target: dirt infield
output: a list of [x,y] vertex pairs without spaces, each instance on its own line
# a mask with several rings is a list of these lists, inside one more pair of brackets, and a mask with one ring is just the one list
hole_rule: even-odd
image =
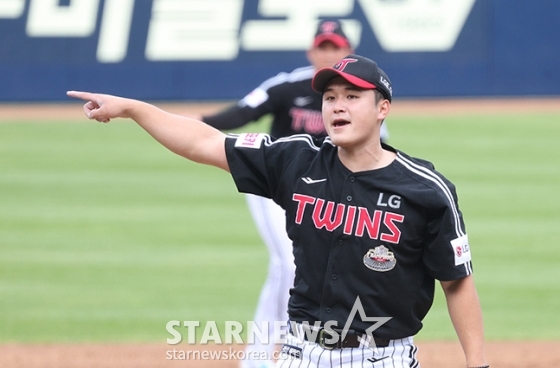
[[[180,345],[172,346],[163,344],[107,344],[89,345],[82,344],[78,345],[0,345],[0,367],[15,368],[167,368],[178,367],[201,368],[238,368],[238,360],[227,359],[232,355],[228,347],[217,347]],[[487,345],[488,358],[492,368],[545,368],[560,367],[560,341],[556,342],[492,342]],[[420,342],[419,347],[419,359],[423,368],[465,368],[463,353],[458,343],[450,342]],[[183,355],[192,359],[167,359],[173,356],[173,349],[185,352]],[[211,351],[218,352],[225,359],[202,359]],[[240,345],[232,345],[233,352],[241,352]]]

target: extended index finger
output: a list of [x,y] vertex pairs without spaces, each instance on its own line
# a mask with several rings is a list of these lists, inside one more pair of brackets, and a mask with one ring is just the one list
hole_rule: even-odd
[[95,94],[87,92],[79,91],[67,91],[67,96],[80,99],[87,101],[94,101],[95,99]]
[[75,91],[67,91],[67,96],[81,99],[87,101],[83,106],[83,110],[86,116],[90,119],[96,118],[94,115],[96,110],[98,110],[101,106],[101,101],[97,101],[100,97],[92,93],[87,92]]

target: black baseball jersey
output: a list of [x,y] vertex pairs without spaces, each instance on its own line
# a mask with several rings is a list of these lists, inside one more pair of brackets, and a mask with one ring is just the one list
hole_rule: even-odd
[[276,138],[305,133],[319,138],[326,135],[321,113],[322,95],[312,89],[311,82],[315,69],[311,66],[296,69],[289,73],[281,73],[274,77],[267,80],[236,104],[220,113],[210,116],[204,116],[203,121],[217,129],[224,130],[238,128],[250,122],[255,121],[267,114],[272,114],[273,118],[270,135]]
[[[432,305],[435,280],[455,280],[471,274],[472,266],[467,237],[454,186],[435,169],[431,163],[411,157],[387,145],[382,147],[397,153],[396,159],[387,167],[363,172],[351,172],[339,160],[336,148],[328,138],[314,139],[306,134],[274,140],[267,134],[228,135],[225,145],[230,169],[239,191],[271,198],[286,210],[287,232],[293,244],[296,266],[296,276],[289,303],[289,316],[292,321],[309,323],[335,321],[338,328],[343,328],[358,295],[367,317],[393,317],[374,332],[376,337],[394,339],[415,335],[421,328],[423,319]],[[350,327],[358,331],[364,331],[373,324],[364,321],[356,314]]]

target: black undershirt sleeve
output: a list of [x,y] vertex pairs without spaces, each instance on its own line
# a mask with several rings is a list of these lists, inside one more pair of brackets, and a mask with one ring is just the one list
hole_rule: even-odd
[[262,115],[259,111],[249,107],[241,107],[237,105],[234,105],[226,109],[213,115],[203,116],[203,121],[207,124],[219,130],[227,130],[239,128],[251,122],[258,120]]

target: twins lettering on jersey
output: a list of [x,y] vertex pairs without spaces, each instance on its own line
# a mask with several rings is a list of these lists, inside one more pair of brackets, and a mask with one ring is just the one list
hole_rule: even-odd
[[303,131],[306,133],[314,135],[326,134],[321,112],[302,108],[294,107],[290,109],[290,115],[292,118],[292,122],[291,126],[292,130],[296,132]]
[[[317,229],[324,229],[332,233],[342,225],[344,234],[360,237],[367,236],[372,239],[378,239],[389,243],[398,244],[402,233],[397,224],[404,222],[405,216],[401,214],[388,211],[376,210],[372,213],[365,207],[347,205],[330,201],[324,199],[298,193],[294,193],[292,199],[297,203],[297,207],[295,219],[295,224],[301,224],[304,218],[310,217],[314,225]],[[384,202],[384,193],[380,193],[378,200],[378,205],[396,208],[400,207],[400,198],[397,196],[391,196],[389,201]],[[381,229],[384,224],[383,232]]]

